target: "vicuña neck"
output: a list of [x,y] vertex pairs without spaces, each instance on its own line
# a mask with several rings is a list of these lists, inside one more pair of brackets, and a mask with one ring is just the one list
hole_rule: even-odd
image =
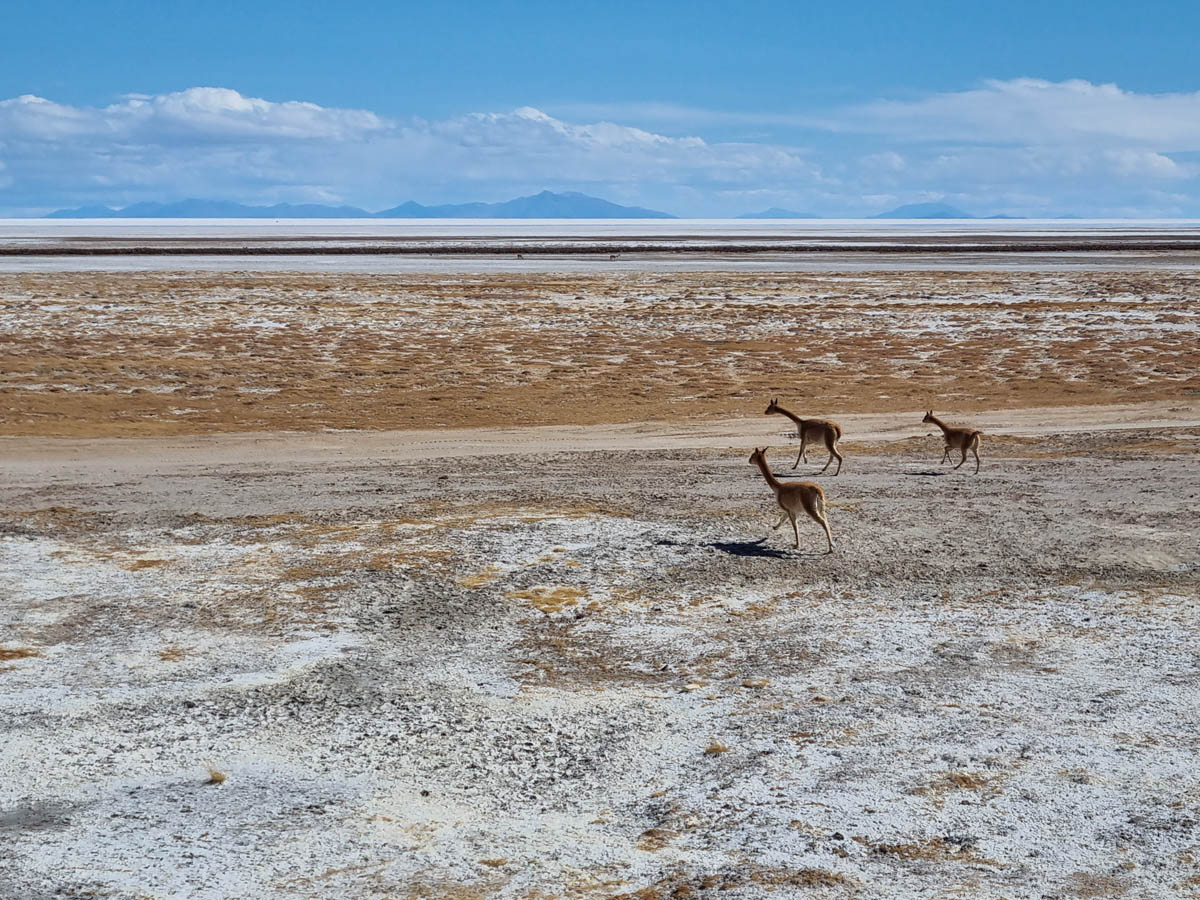
[[937,416],[930,415],[930,420],[940,428],[944,432],[948,431],[949,427],[941,420]]
[[798,424],[802,421],[800,417],[787,410],[780,406],[776,405],[776,410],[781,414],[789,418]]
[[764,457],[758,455],[756,462],[763,476],[769,485],[775,490],[779,489],[780,483],[771,472]]

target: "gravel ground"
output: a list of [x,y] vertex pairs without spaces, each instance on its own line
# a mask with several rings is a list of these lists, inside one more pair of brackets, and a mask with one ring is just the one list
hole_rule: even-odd
[[[802,522],[800,550],[772,522],[770,493],[741,450],[691,449],[524,454],[423,461],[160,461],[144,469],[0,470],[0,824],[0,896],[7,898],[598,898],[768,897],[1200,897],[1200,778],[1196,763],[1200,720],[1198,430],[1182,427],[986,441],[980,475],[939,467],[934,437],[853,446],[841,477],[824,477],[837,551],[827,556],[818,527]],[[789,449],[775,447],[776,472],[791,476]]]

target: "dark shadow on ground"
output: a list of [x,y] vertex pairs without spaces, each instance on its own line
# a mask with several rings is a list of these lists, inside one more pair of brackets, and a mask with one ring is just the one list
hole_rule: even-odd
[[793,558],[791,553],[766,545],[766,537],[755,541],[738,541],[716,542],[705,545],[719,551],[740,557],[757,557],[782,559]]
[[923,477],[938,476],[944,476],[951,473],[949,471],[943,470],[939,471],[931,470],[925,470],[923,471],[913,471],[901,473],[907,476],[919,476]]

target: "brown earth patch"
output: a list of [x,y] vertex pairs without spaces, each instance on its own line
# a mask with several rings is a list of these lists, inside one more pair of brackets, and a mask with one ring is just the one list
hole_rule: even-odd
[[584,424],[725,417],[758,411],[762,396],[787,393],[802,372],[806,396],[820,398],[820,412],[866,412],[937,405],[962,410],[1164,400],[1200,391],[1199,277],[1188,273],[651,273],[593,276],[540,275],[432,276],[134,272],[0,275],[0,324],[7,336],[0,353],[0,435],[188,435],[205,432]]

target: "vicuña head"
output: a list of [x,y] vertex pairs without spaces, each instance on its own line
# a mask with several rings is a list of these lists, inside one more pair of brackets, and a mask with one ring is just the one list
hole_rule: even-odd
[[773,398],[770,402],[764,414],[780,414],[782,411],[777,402],[777,398]]
[[929,410],[925,415],[922,421],[924,423],[930,423],[934,421],[933,411]]
[[755,448],[752,453],[749,459],[749,465],[759,466],[761,461],[761,463],[765,463],[765,458],[766,448]]

